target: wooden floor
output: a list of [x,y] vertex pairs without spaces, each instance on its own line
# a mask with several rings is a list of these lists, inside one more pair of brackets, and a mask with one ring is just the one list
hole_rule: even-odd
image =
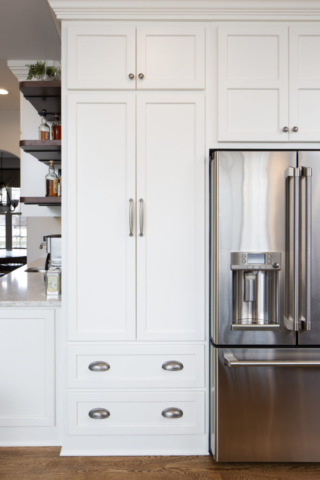
[[42,448],[34,447],[24,448],[0,448],[0,480],[34,480],[38,479],[53,480],[181,480],[209,479],[220,480],[320,480],[320,464],[216,464],[210,456],[186,457],[59,457],[60,447],[48,447]]

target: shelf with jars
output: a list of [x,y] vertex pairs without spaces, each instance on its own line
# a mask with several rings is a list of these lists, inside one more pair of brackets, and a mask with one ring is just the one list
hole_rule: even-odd
[[47,117],[49,121],[53,120],[54,113],[60,115],[61,111],[61,81],[24,81],[19,84],[20,90],[26,99],[31,103],[38,113],[42,112],[44,108],[47,112]]
[[20,148],[26,152],[30,154],[36,158],[41,162],[49,165],[49,161],[61,162],[61,140],[20,140]]

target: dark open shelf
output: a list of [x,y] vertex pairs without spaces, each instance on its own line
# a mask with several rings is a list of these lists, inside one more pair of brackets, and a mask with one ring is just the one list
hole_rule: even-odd
[[49,206],[61,206],[61,197],[20,197],[20,202],[25,204],[28,205]]
[[47,118],[49,121],[53,120],[53,115],[56,113],[61,114],[61,81],[25,81],[19,83],[20,90],[23,94],[26,99],[30,102],[39,114],[45,108],[47,112]]
[[26,152],[32,155],[40,161],[46,164],[49,164],[49,161],[52,160],[56,162],[61,162],[61,140],[45,140],[47,141],[39,140],[21,140],[20,143],[20,147]]

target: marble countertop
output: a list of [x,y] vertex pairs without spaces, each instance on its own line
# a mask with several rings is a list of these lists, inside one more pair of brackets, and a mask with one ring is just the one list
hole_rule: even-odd
[[25,273],[25,270],[31,267],[44,268],[45,259],[41,258],[25,265],[22,267],[0,278],[0,307],[35,307],[39,306],[44,307],[61,307],[61,296],[57,297],[47,297],[45,293],[44,273],[36,272]]

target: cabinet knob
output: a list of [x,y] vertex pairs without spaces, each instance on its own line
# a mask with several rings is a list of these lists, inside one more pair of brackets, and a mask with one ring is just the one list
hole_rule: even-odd
[[161,412],[162,416],[169,419],[173,419],[180,418],[183,416],[183,412],[181,409],[173,407],[165,409]]
[[101,372],[106,371],[110,369],[110,365],[106,362],[102,361],[94,361],[88,366],[89,370],[96,372]]
[[133,73],[130,73],[128,76],[130,80],[133,80],[135,77]]
[[110,416],[110,412],[106,409],[102,408],[95,408],[91,410],[90,410],[88,414],[90,418],[95,419],[106,419]]
[[184,367],[182,363],[178,361],[167,361],[162,365],[162,369],[166,370],[167,371],[179,371],[183,369]]
[[286,126],[284,127],[283,128],[283,132],[287,133],[289,130],[290,129]]
[[295,125],[292,129],[293,132],[298,132],[299,128],[296,126]]
[[142,73],[141,73],[138,75],[139,79],[142,79],[140,80],[144,79],[144,74]]

